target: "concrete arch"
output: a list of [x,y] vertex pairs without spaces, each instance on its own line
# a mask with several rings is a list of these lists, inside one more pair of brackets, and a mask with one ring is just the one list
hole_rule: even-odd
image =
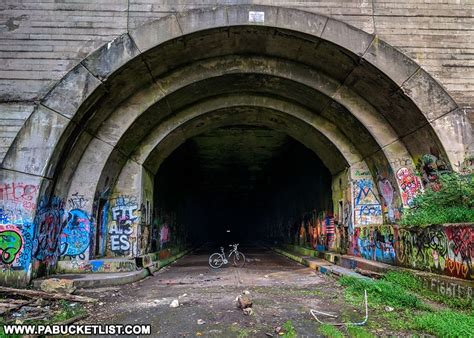
[[[26,154],[21,153],[22,145],[21,136],[15,141],[3,162],[3,168],[45,177],[52,177],[47,168],[55,147],[48,144],[58,145],[60,136],[68,137],[67,132],[73,128],[68,126],[80,121],[83,114],[108,88],[102,84],[128,62],[139,55],[161,44],[194,33],[216,28],[244,26],[262,26],[286,29],[337,45],[359,57],[362,61],[386,74],[415,104],[423,114],[442,142],[451,163],[459,162],[465,154],[464,140],[469,134],[469,130],[465,130],[461,133],[454,133],[456,116],[462,118],[462,114],[446,91],[413,61],[392,47],[375,37],[336,20],[315,14],[291,9],[267,6],[229,6],[206,10],[194,10],[177,15],[173,15],[150,23],[131,31],[127,35],[110,42],[88,57],[62,79],[42,101],[40,106],[32,115],[31,120],[48,118],[51,123],[56,120],[51,139],[45,141],[39,148],[43,149],[42,162],[32,168],[24,164]],[[248,15],[249,10],[265,12],[264,22],[251,22]],[[21,134],[34,134],[31,124],[26,123]],[[60,114],[54,117],[46,113],[42,105]],[[456,134],[462,134],[454,140],[450,139]]]
[[[110,147],[110,152],[114,151],[114,146],[103,141],[95,135],[95,130],[103,121],[99,119],[94,120],[94,114],[107,96],[111,98],[126,97],[143,86],[154,82],[158,98],[165,94],[160,78],[170,71],[167,64],[149,68],[150,55],[166,44],[185,44],[191,36],[211,34],[217,30],[224,34],[234,29],[267,28],[284,35],[291,31],[291,36],[323,48],[327,51],[336,51],[347,56],[349,65],[340,74],[328,69],[330,81],[326,83],[335,87],[330,96],[334,101],[347,102],[346,106],[361,113],[372,112],[381,119],[389,120],[387,127],[392,137],[381,142],[381,158],[389,158],[389,162],[400,154],[407,155],[409,162],[413,156],[421,155],[428,147],[418,140],[428,138],[436,144],[441,153],[452,165],[464,160],[468,138],[472,137],[471,127],[462,112],[444,89],[413,61],[376,37],[333,19],[307,12],[269,6],[230,6],[204,10],[195,10],[157,20],[127,33],[100,48],[86,58],[63,78],[41,101],[22,128],[3,160],[0,178],[5,182],[21,181],[36,188],[31,198],[48,209],[52,207],[50,196],[56,189],[57,179],[60,174],[73,168],[65,168],[59,165],[73,148],[78,160],[87,147]],[[397,117],[416,120],[416,128],[406,131],[394,129]],[[128,75],[145,70],[144,76],[128,86],[122,85]],[[363,94],[380,84],[386,94],[378,98]],[[24,217],[33,220],[34,215],[44,213],[35,207],[24,211]],[[255,20],[248,16],[250,10],[264,13],[265,20]],[[94,160],[93,153],[84,153],[84,163]],[[405,107],[412,109],[405,117],[401,113]],[[374,131],[372,135],[382,139],[386,136]],[[31,270],[29,261],[25,266],[29,277]],[[46,196],[44,203],[39,203],[40,196]],[[365,120],[364,125],[370,128],[371,122]],[[292,50],[293,56],[298,54],[298,50]],[[54,256],[48,264],[54,265]],[[266,49],[264,43],[258,50]],[[317,71],[310,75],[317,78]],[[408,151],[405,144],[411,144]],[[408,120],[404,125],[412,124]]]

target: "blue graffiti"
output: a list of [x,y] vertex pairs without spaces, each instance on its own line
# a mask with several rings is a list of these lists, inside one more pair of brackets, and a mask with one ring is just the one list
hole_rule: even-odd
[[73,257],[78,256],[82,259],[85,259],[84,253],[89,246],[90,240],[91,222],[86,212],[79,209],[73,209],[69,211],[67,223],[61,235],[60,241],[61,255]]

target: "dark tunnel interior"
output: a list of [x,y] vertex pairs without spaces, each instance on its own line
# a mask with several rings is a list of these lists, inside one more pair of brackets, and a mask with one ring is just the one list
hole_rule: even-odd
[[[297,229],[304,215],[315,210],[332,210],[331,189],[331,174],[314,152],[284,133],[262,127],[244,126],[232,126],[213,130],[189,139],[173,152],[162,164],[155,178],[154,211],[159,220],[168,223],[176,241],[211,241],[220,245],[225,245],[235,242],[244,243],[269,239],[275,232],[273,228],[283,224]],[[279,234],[283,238],[289,234]]]

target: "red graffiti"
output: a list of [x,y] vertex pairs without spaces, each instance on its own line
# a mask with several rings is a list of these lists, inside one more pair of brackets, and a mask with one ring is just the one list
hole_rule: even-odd
[[403,205],[407,206],[412,204],[415,196],[420,192],[421,188],[421,184],[418,178],[412,173],[410,169],[406,168],[400,168],[397,172],[396,176],[399,182],[402,193],[402,199]]
[[469,271],[469,267],[464,263],[459,262],[452,260],[448,257],[446,260],[445,270],[448,275],[455,277],[463,278],[467,278],[467,276]]
[[0,201],[7,202],[13,202],[16,204],[21,204],[24,210],[34,210],[36,207],[36,199],[39,188],[39,186],[30,184],[18,183],[13,182],[9,184],[7,183],[0,185]]

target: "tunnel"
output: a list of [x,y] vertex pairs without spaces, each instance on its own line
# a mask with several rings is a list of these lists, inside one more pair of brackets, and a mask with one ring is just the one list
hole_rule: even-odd
[[155,178],[155,191],[154,208],[157,218],[162,222],[168,222],[176,239],[190,238],[197,242],[211,241],[218,244],[242,243],[247,244],[268,240],[291,241],[290,235],[299,229],[301,222],[305,222],[317,213],[332,214],[331,181],[331,174],[315,153],[285,133],[263,127],[235,125],[215,129],[190,138],[175,150],[162,164]]
[[[23,222],[12,226],[24,241],[15,264],[18,274],[8,277],[23,283],[33,277],[50,273],[59,264],[73,266],[98,259],[126,259],[170,255],[194,242],[209,241],[220,242],[269,240],[347,252],[349,239],[361,226],[395,224],[416,195],[428,184],[425,159],[449,167],[464,160],[469,129],[456,104],[438,83],[415,62],[379,38],[332,18],[298,10],[268,6],[220,6],[206,10],[194,10],[164,17],[133,29],[100,47],[81,61],[41,99],[15,139],[2,163],[2,177],[10,188],[25,187],[24,192],[9,195],[25,197],[25,203],[11,208],[14,214],[10,219]],[[264,22],[249,22],[249,10],[264,12]]]

